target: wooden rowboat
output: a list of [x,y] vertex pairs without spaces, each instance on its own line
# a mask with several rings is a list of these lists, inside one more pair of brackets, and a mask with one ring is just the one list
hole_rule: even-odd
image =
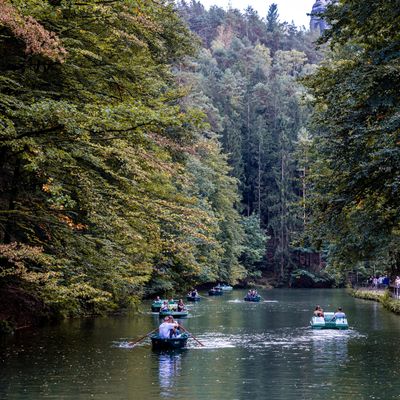
[[255,296],[246,296],[244,299],[244,301],[253,302],[260,302],[261,300],[261,296],[259,295]]
[[224,294],[222,293],[224,293],[222,289],[217,287],[215,287],[208,291],[209,296],[220,296]]
[[188,311],[184,310],[186,311],[168,310],[170,311],[160,311],[159,313],[159,317],[162,318],[166,317],[167,316],[171,316],[175,318],[186,318],[188,315]]
[[195,302],[200,301],[201,297],[199,296],[194,296],[188,295],[187,297],[187,301]]
[[160,338],[158,333],[151,336],[152,348],[155,350],[170,350],[181,349],[185,347],[190,336],[186,333],[184,333],[175,338],[167,338],[169,339]]
[[161,308],[165,301],[167,301],[169,305],[171,305],[172,306],[177,304],[177,301],[175,300],[170,301],[166,300],[161,300],[159,301],[154,301],[151,306],[151,311],[154,312],[159,312]]

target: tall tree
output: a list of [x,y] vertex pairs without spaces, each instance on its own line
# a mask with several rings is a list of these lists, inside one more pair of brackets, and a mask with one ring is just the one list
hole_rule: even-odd
[[327,12],[327,18],[331,28],[325,34],[323,41],[329,43],[332,50],[331,57],[308,82],[315,99],[314,129],[313,198],[313,224],[317,228],[318,237],[330,243],[331,262],[340,267],[344,266],[351,267],[362,261],[375,261],[384,262],[388,269],[399,270],[399,254],[395,247],[398,242],[399,220],[399,205],[397,198],[399,167],[398,124],[399,98],[398,81],[399,70],[397,64],[399,44],[397,31],[399,27],[399,11],[388,1],[369,1],[343,0],[332,5]]

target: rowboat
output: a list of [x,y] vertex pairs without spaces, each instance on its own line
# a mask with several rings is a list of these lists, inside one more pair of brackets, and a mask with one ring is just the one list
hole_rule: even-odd
[[335,317],[335,312],[324,312],[324,316],[322,317],[313,316],[310,322],[312,329],[332,329],[345,330],[349,328],[348,323],[346,317]]
[[174,300],[169,300],[171,301],[165,300],[160,300],[158,301],[154,301],[151,306],[151,311],[154,312],[159,312],[164,302],[167,301],[169,305],[174,305],[178,303]]
[[185,333],[182,334],[177,337],[165,339],[160,337],[158,333],[151,336],[152,348],[156,350],[169,350],[180,349],[185,347],[189,338],[189,334]]
[[253,302],[260,302],[261,300],[261,296],[259,295],[255,295],[257,296],[248,296],[244,297],[244,301]]
[[208,291],[209,296],[219,296],[224,294],[222,293],[224,293],[222,289],[217,287],[216,287],[212,288],[212,289]]
[[189,295],[185,298],[187,298],[187,301],[195,302],[200,301],[201,297],[199,296],[193,296]]
[[163,318],[167,316],[171,316],[175,318],[186,318],[188,315],[188,311],[184,310],[184,311],[171,310],[165,311],[161,311],[160,309],[159,316],[161,318]]

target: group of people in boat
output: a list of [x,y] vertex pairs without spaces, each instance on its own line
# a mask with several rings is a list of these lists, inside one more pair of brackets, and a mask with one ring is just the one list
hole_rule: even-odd
[[[346,318],[346,314],[343,311],[341,307],[338,307],[334,314],[334,318]],[[319,317],[324,317],[324,312],[322,308],[318,305],[315,308],[314,312],[314,316]]]
[[186,306],[183,301],[182,299],[179,299],[178,303],[171,299],[169,302],[165,300],[161,306],[160,311],[164,311],[163,312],[167,311],[176,310],[179,312],[185,311],[186,310]]
[[197,289],[193,289],[189,292],[188,296],[193,297],[191,298],[195,298],[199,297],[199,293],[198,293]]
[[249,290],[246,296],[246,298],[250,299],[255,298],[257,298],[259,295],[257,291],[258,290],[253,289],[251,290]]

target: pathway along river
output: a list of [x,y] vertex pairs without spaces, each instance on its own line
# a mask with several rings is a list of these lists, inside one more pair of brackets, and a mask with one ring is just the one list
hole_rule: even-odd
[[[66,399],[127,400],[182,399],[188,400],[281,399],[400,399],[400,317],[387,312],[377,303],[354,299],[341,290],[270,290],[261,292],[265,301],[257,304],[242,302],[245,291],[234,291],[221,297],[206,297],[198,304],[191,306],[192,317],[185,320],[184,325],[206,344],[206,348],[199,348],[192,339],[188,349],[173,353],[158,353],[151,350],[149,341],[130,349],[125,346],[126,342],[146,333],[158,325],[158,317],[148,313],[149,303],[143,305],[144,314],[132,317],[118,317],[66,322],[59,326],[24,332],[1,342],[0,359],[0,399]],[[330,311],[341,304],[348,315],[351,329],[347,331],[312,331],[308,326],[315,303]]]

